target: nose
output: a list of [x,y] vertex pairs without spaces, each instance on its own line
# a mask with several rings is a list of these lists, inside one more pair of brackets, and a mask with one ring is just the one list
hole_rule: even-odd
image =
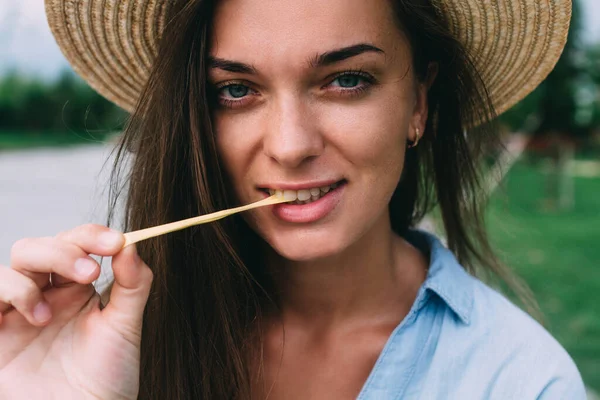
[[318,126],[318,119],[311,110],[309,105],[298,96],[288,96],[274,104],[268,117],[267,130],[264,142],[264,151],[267,156],[286,168],[297,168],[307,161],[321,155],[324,147],[324,141]]

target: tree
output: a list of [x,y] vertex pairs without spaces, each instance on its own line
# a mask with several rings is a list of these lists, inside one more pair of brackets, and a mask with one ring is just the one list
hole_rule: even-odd
[[568,171],[568,167],[574,156],[576,145],[591,135],[594,116],[594,99],[590,104],[589,97],[584,94],[590,90],[591,70],[586,64],[586,53],[581,39],[582,25],[581,4],[579,0],[573,0],[573,12],[566,45],[561,56],[553,70],[542,84],[531,94],[502,117],[500,121],[513,130],[525,131],[533,134],[529,146],[530,151],[535,150],[550,160],[549,169],[546,175],[546,192],[545,207],[567,209],[573,206],[573,183]]
[[590,124],[592,133],[598,135],[600,128],[600,43],[596,43],[596,44],[589,46],[586,52],[585,63],[586,71],[589,76],[589,81],[587,93],[589,97],[588,98],[591,104],[590,111]]
[[560,209],[564,210],[572,208],[574,204],[574,184],[568,168],[574,157],[576,142],[587,134],[591,130],[580,123],[577,118],[579,104],[577,98],[585,74],[582,55],[581,31],[582,25],[580,2],[576,0],[573,4],[573,11],[567,43],[559,61],[542,86],[543,95],[541,103],[540,124],[534,135],[534,140],[540,140],[547,143],[552,169],[546,174],[546,192],[545,207],[552,209]]
[[577,94],[585,75],[584,52],[581,37],[582,23],[580,2],[576,0],[573,4],[573,12],[567,42],[560,58],[553,70],[540,88],[542,92],[540,107],[540,124],[534,134],[544,136],[558,131],[562,136],[577,137],[585,135],[589,127],[583,126],[578,122],[576,117],[578,105]]
[[8,73],[0,82],[0,131],[9,131],[42,132],[46,134],[57,134],[74,133],[88,136],[93,135],[102,135],[121,128],[127,114],[94,91],[71,71],[65,70],[55,82],[50,82],[22,77],[15,71]]

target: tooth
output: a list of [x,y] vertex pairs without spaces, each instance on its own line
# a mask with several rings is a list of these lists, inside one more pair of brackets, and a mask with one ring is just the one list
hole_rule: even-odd
[[314,201],[318,200],[318,199],[321,197],[317,195],[315,196],[311,196],[311,200]]
[[305,201],[311,198],[311,194],[309,190],[298,190],[297,193],[297,197],[299,201]]
[[268,189],[269,193],[271,196],[275,194],[276,191],[273,189],[269,189],[269,191]]
[[297,192],[293,190],[284,190],[283,192],[283,196],[284,200],[289,201],[293,201],[297,200]]
[[276,190],[275,193],[276,196],[280,198],[284,197],[283,196],[283,191],[281,190]]
[[324,193],[327,193],[330,189],[330,187],[328,186],[324,186],[326,187],[321,187],[320,190],[321,191]]
[[318,188],[311,188],[310,191],[311,196],[318,196],[320,192],[320,189]]
[[331,189],[333,189],[337,188],[338,184],[336,183],[335,183],[331,185]]

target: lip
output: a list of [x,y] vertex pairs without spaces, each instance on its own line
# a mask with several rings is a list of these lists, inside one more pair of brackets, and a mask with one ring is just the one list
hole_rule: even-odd
[[[347,181],[343,180],[341,181],[327,181],[331,183],[319,184],[322,186],[317,186],[313,183],[309,184],[314,186],[298,185],[293,187],[301,187],[298,189],[289,189],[290,185],[287,186],[288,190],[300,190],[304,188],[310,188],[327,186],[337,182],[342,182],[334,189],[332,189],[323,196],[317,200],[307,204],[296,204],[282,203],[270,206],[275,217],[283,221],[290,223],[312,223],[324,218],[334,210],[340,202],[344,191],[347,185]],[[264,196],[267,197],[269,195],[263,191]]]
[[290,190],[300,190],[314,188],[318,188],[328,186],[343,181],[343,177],[339,179],[331,179],[327,180],[306,182],[298,183],[290,183],[278,182],[265,184],[261,184],[257,185],[258,189]]

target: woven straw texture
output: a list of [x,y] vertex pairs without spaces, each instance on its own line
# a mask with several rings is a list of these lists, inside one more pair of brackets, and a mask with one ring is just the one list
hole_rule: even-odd
[[[445,14],[453,32],[465,46],[483,79],[497,112],[501,113],[523,98],[540,84],[554,67],[565,45],[571,14],[571,0],[434,0],[436,6]],[[45,0],[48,23],[61,50],[76,72],[103,96],[130,112],[134,109],[140,93],[149,75],[169,8],[174,0]]]

